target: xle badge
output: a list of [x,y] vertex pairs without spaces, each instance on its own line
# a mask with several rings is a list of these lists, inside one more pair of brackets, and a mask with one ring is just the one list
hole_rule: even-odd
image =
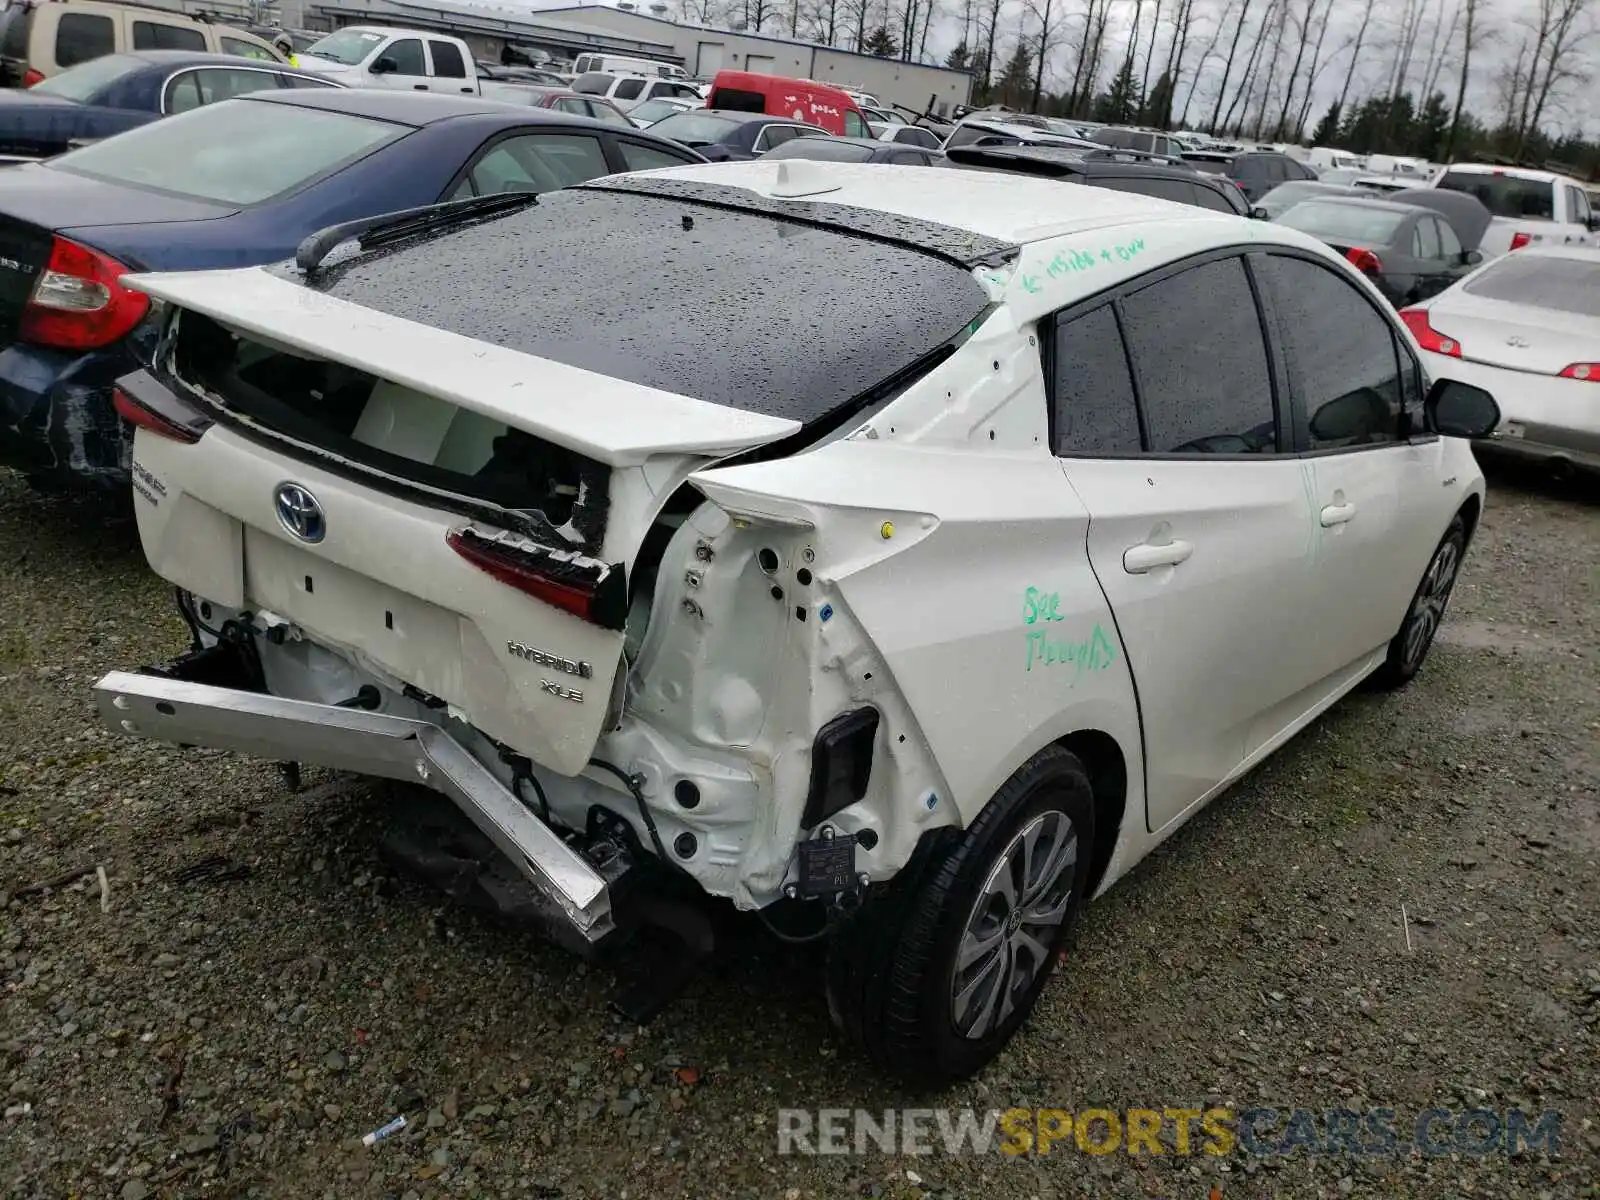
[[577,703],[582,703],[584,698],[582,692],[549,680],[541,680],[541,687],[544,692],[562,699]]

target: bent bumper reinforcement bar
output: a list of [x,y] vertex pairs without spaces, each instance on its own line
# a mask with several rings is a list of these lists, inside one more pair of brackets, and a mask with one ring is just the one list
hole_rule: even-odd
[[594,868],[523,804],[457,740],[436,725],[409,718],[126,672],[112,672],[93,685],[101,717],[113,731],[175,743],[226,749],[271,760],[288,760],[422,784],[446,795],[511,860],[537,891],[552,901],[583,941],[593,946],[616,928],[608,885]]

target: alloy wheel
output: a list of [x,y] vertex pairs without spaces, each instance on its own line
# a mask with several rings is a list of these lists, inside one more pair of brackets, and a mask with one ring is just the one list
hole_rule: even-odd
[[1454,540],[1449,540],[1439,547],[1419,588],[1407,625],[1404,643],[1404,661],[1408,667],[1415,665],[1426,651],[1442,619],[1461,561],[1460,548]]
[[974,903],[957,948],[951,988],[952,1014],[956,1030],[969,1039],[982,1039],[1010,1019],[1031,986],[1047,966],[1059,929],[1067,914],[1077,873],[1078,837],[1072,820],[1063,812],[1050,809],[1031,818],[1010,841],[995,862]]

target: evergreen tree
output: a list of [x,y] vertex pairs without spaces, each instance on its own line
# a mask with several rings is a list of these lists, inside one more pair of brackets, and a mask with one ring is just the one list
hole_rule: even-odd
[[994,99],[1012,109],[1023,108],[1031,94],[1032,84],[1032,56],[1027,45],[1019,41],[996,84]]
[[1143,123],[1165,130],[1171,126],[1171,112],[1175,89],[1170,76],[1164,69],[1151,91],[1144,105],[1141,119]]
[[963,39],[947,56],[946,67],[955,70],[970,71],[973,66],[971,52]]
[[1095,99],[1093,116],[1095,120],[1113,124],[1125,124],[1133,120],[1137,111],[1137,84],[1134,77],[1134,64],[1131,53],[1124,60],[1108,91]]
[[1336,101],[1328,109],[1314,129],[1310,137],[1311,145],[1316,146],[1331,146],[1339,141],[1340,129],[1341,105]]
[[1442,156],[1451,121],[1451,111],[1449,103],[1443,92],[1436,92],[1428,98],[1412,125],[1407,143],[1412,154],[1434,161]]
[[869,32],[862,44],[862,52],[882,58],[895,58],[899,52],[899,46],[887,29],[880,25]]

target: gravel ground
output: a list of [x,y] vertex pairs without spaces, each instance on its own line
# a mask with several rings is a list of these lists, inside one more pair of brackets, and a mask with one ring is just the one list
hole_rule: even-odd
[[[104,1196],[913,1197],[1600,1196],[1600,670],[1600,511],[1592,496],[1534,490],[1499,479],[1434,656],[1410,690],[1348,700],[1172,840],[1085,916],[1069,959],[1026,1031],[980,1080],[934,1097],[905,1097],[836,1042],[815,982],[816,955],[779,946],[745,927],[678,1004],[645,1030],[625,1026],[605,1007],[611,980],[515,927],[462,909],[387,869],[375,851],[383,794],[377,786],[321,773],[291,796],[268,765],[114,737],[96,723],[86,689],[102,671],[160,659],[183,648],[166,589],[145,570],[131,523],[93,504],[44,500],[0,474],[0,1090],[0,1189],[13,1196]],[[1084,1155],[1066,1146],[1047,1156],[778,1156],[775,1126],[779,1106],[1169,1107],[1395,1108],[1403,1128],[1427,1107],[1550,1108],[1563,1112],[1561,1155],[1349,1158]],[[358,1139],[402,1110],[413,1127],[369,1150]],[[81,868],[89,877],[66,887],[30,888]]]

